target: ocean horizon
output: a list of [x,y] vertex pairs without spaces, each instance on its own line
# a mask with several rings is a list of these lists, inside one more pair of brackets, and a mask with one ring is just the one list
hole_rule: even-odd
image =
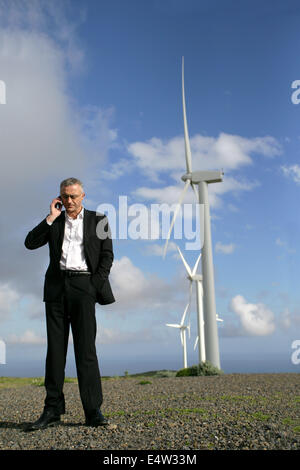
[[[240,373],[300,373],[300,364],[297,365],[292,363],[291,358],[286,356],[270,354],[263,357],[252,358],[242,357],[235,358],[229,355],[225,356],[221,359],[221,368],[225,374]],[[125,371],[130,374],[147,372],[157,370],[180,370],[183,366],[181,361],[172,357],[162,359],[161,357],[147,358],[144,357],[140,360],[136,357],[123,358],[109,357],[102,358],[98,356],[99,362],[100,372],[102,376],[123,376]],[[0,376],[17,377],[39,377],[44,376],[45,364],[45,358],[34,359],[12,358],[7,364],[0,364]],[[74,357],[71,353],[67,359],[66,372],[66,377],[77,377]],[[188,362],[188,366],[196,364],[198,360],[192,360]]]

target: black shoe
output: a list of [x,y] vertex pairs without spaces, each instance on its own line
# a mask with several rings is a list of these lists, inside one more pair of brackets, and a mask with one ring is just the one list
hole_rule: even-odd
[[108,420],[104,417],[100,410],[96,409],[98,410],[93,410],[89,412],[85,412],[86,421],[85,422],[86,425],[96,427],[105,425],[109,424]]
[[25,431],[33,431],[48,428],[46,427],[52,426],[59,423],[60,421],[60,416],[57,412],[57,411],[50,408],[46,408],[43,412],[39,419],[35,422],[31,424],[26,427]]

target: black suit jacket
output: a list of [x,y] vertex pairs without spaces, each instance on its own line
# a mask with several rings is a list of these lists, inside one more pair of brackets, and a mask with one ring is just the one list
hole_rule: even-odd
[[[97,302],[102,305],[115,302],[108,277],[114,259],[111,235],[107,218],[104,214],[99,214],[94,211],[84,209],[83,228],[83,236],[84,252],[89,271],[92,272],[91,281],[97,292]],[[63,276],[61,272],[59,263],[61,258],[62,246],[64,236],[65,218],[65,211],[62,211],[59,217],[55,219],[52,225],[48,225],[45,219],[31,231],[28,234],[25,240],[25,247],[32,250],[38,248],[48,243],[49,247],[50,262],[45,276],[43,301],[48,302],[59,300],[63,287]],[[97,225],[102,227],[109,236],[100,238],[97,235]]]

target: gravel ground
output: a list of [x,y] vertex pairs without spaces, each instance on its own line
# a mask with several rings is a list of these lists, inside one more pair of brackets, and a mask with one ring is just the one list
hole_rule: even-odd
[[8,450],[85,449],[104,450],[193,450],[197,449],[226,450],[238,449],[257,450],[300,450],[300,374],[227,374],[220,376],[194,377],[153,378],[144,379],[152,383],[140,383],[142,378],[114,378],[102,381],[104,398],[102,413],[109,418],[110,424],[104,427],[92,428],[84,425],[84,416],[76,383],[65,383],[64,390],[66,401],[66,414],[62,416],[62,422],[56,426],[43,430],[32,432],[24,432],[25,426],[39,417],[43,409],[45,393],[44,387],[31,385],[0,390],[0,450]]

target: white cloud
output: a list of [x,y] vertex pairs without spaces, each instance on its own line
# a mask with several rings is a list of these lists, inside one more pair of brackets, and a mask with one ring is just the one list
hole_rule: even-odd
[[[154,274],[144,271],[134,264],[128,256],[123,257],[115,260],[110,275],[110,279],[113,292],[115,293],[116,301],[110,308],[116,311],[117,314],[126,312],[133,315],[136,314],[140,317],[142,312],[144,314],[151,312],[151,318],[153,319],[155,315],[162,315],[167,314],[170,309],[174,309],[178,302],[181,302],[180,296],[188,291],[182,288],[182,281],[178,275],[174,275],[170,282],[166,282],[166,280]],[[188,289],[188,284],[186,284],[186,289]],[[161,263],[163,266],[163,259]]]
[[230,203],[231,204],[227,204],[229,205],[227,206],[230,211],[233,212],[239,212],[240,209],[236,206],[235,205]]
[[[156,201],[158,203],[162,203],[173,204],[178,202],[180,194],[183,189],[183,185],[181,186],[170,186],[162,188],[158,188],[140,187],[133,191],[132,194],[136,197],[146,200]],[[184,202],[191,203],[195,203],[195,197],[193,192],[187,192],[185,197]]]
[[103,168],[101,171],[100,178],[103,180],[115,180],[126,174],[131,173],[134,171],[134,167],[131,161],[128,160],[123,158],[118,161],[117,162],[112,164],[109,170],[105,170]]
[[[268,136],[249,139],[238,136],[221,133],[218,138],[196,135],[190,139],[191,145],[193,168],[199,170],[223,169],[225,173],[222,184],[209,185],[209,200],[212,208],[219,208],[222,204],[222,196],[227,193],[236,193],[242,191],[249,191],[258,186],[260,182],[231,177],[230,172],[253,163],[252,154],[259,154],[267,157],[276,156],[282,152],[277,140]],[[163,173],[167,173],[173,179],[179,182],[185,170],[184,141],[183,137],[175,137],[167,141],[162,140],[155,137],[146,142],[136,142],[128,145],[128,151],[132,156],[138,168],[148,176],[154,182],[161,183],[160,178]],[[183,183],[166,187],[152,188],[144,186],[137,189],[133,192],[133,196],[148,200],[153,200],[170,204],[177,203],[183,188]],[[195,203],[195,193],[191,190],[185,194],[184,203]]]
[[18,336],[14,334],[10,335],[7,339],[7,343],[14,344],[18,344],[37,345],[41,345],[46,344],[46,338],[38,335],[33,331],[31,330],[26,330],[24,333]]
[[44,318],[45,312],[45,307],[44,303],[41,298],[36,295],[31,294],[27,294],[22,296],[20,304],[20,309],[25,316],[31,319],[35,319]]
[[[103,109],[97,106],[87,106],[82,110],[77,101],[68,94],[68,82],[71,75],[87,71],[85,52],[78,38],[77,29],[84,19],[84,7],[73,8],[68,2],[49,2],[45,0],[33,0],[29,2],[23,0],[6,2],[0,0],[0,47],[1,79],[5,81],[7,104],[0,109],[0,132],[1,150],[3,158],[0,182],[3,189],[10,187],[13,180],[15,186],[11,201],[11,205],[17,200],[18,208],[24,199],[23,194],[28,192],[29,185],[34,183],[35,187],[45,181],[61,180],[63,175],[69,175],[71,167],[73,175],[79,174],[84,179],[95,176],[94,166],[103,164],[107,156],[108,149],[117,141],[117,130],[110,127],[114,112],[113,108]],[[21,166],[23,171],[17,171]]]
[[[25,185],[45,177],[57,177],[69,173],[71,167],[73,174],[85,172],[87,167],[97,158],[98,163],[106,157],[107,148],[116,138],[116,131],[109,128],[109,123],[113,114],[111,110],[104,111],[96,107],[88,107],[79,110],[76,102],[70,100],[65,90],[67,78],[64,69],[65,57],[60,48],[47,36],[33,32],[2,30],[0,36],[1,77],[5,81],[7,90],[7,104],[1,108],[0,121],[0,136],[3,159],[1,177],[1,185],[5,188],[11,185],[12,180],[22,189]],[[22,165],[22,173],[15,170]]]
[[[253,154],[258,154],[269,157],[276,156],[282,152],[279,144],[275,138],[269,136],[263,137],[257,137],[250,139],[239,136],[221,133],[217,138],[211,137],[205,137],[198,134],[191,138],[190,141],[192,156],[193,169],[202,170],[220,169],[229,170],[234,170],[253,163],[251,156]],[[134,158],[138,167],[152,179],[157,182],[159,173],[164,172],[170,173],[173,170],[181,168],[184,173],[185,169],[184,140],[182,137],[174,137],[167,142],[155,137],[146,142],[136,142],[129,144],[128,151]]]
[[286,329],[290,328],[291,324],[291,316],[290,312],[288,308],[287,308],[282,312],[281,312],[279,321],[281,328]]
[[78,134],[85,152],[89,157],[89,165],[97,165],[99,168],[99,157],[105,158],[106,160],[109,149],[118,146],[117,141],[118,133],[117,129],[111,129],[110,124],[114,117],[115,109],[112,107],[106,109],[102,109],[97,106],[93,106],[89,105],[79,109],[78,108],[76,120],[79,130]]
[[[209,190],[209,197],[210,207],[214,208],[218,208],[222,206],[222,201],[221,196],[230,192],[250,191],[260,184],[257,182],[251,182],[244,180],[238,180],[233,177],[225,175],[222,183],[210,185]],[[179,200],[182,191],[184,187],[184,183],[170,186],[157,188],[140,187],[131,193],[140,199],[156,201],[158,203],[176,204]],[[183,204],[193,204],[197,202],[194,191],[191,189],[186,192],[183,200]]]
[[115,260],[111,273],[111,279],[115,286],[115,288],[118,293],[118,297],[122,298],[123,295],[127,297],[134,298],[138,296],[143,292],[147,285],[147,281],[142,271],[138,267],[134,266],[131,260],[128,257],[124,256],[119,260]]
[[[57,195],[59,182],[65,177],[78,175],[85,182],[92,184],[98,172],[94,169],[104,165],[109,148],[116,143],[117,130],[111,128],[114,112],[113,107],[106,110],[93,106],[86,106],[83,110],[76,100],[68,94],[70,74],[81,73],[81,68],[85,63],[85,52],[78,40],[76,28],[83,18],[79,13],[80,8],[70,8],[67,20],[64,9],[68,2],[26,1],[15,1],[5,2],[0,0],[0,50],[1,78],[6,84],[6,104],[0,107],[0,119],[1,165],[0,182],[4,199],[9,192],[9,204],[2,205],[2,216],[5,221],[5,229],[0,232],[1,244],[6,245],[3,251],[0,278],[7,280],[13,280],[19,292],[42,294],[36,280],[41,278],[38,270],[48,260],[43,258],[43,249],[36,253],[26,253],[22,241],[30,229],[47,214],[51,199]],[[77,18],[73,21],[68,21],[72,16]],[[29,275],[27,260],[31,267]]]
[[285,242],[284,242],[279,238],[277,238],[275,243],[277,244],[275,245],[281,246],[285,246],[286,245]]
[[275,242],[277,246],[279,246],[286,250],[289,253],[294,253],[297,251],[294,249],[290,248],[288,243],[282,240],[278,237]]
[[289,308],[285,308],[280,314],[279,319],[279,325],[283,330],[287,330],[290,328],[294,328],[298,330],[300,326],[300,315],[299,311],[290,311],[290,309]]
[[153,306],[153,294],[158,299],[161,297],[167,296],[167,291],[168,289],[165,281],[153,275],[148,275],[142,271],[139,267],[135,266],[127,256],[123,256],[120,260],[115,260],[111,271],[110,278],[113,290],[116,294],[118,304],[117,309],[118,311],[133,308],[136,313],[141,306],[145,310],[147,310]]
[[255,304],[247,303],[243,296],[237,295],[231,300],[230,304],[230,308],[233,312],[237,314],[240,320],[242,326],[245,332],[252,335],[263,336],[268,335],[274,332],[275,328],[274,316],[273,312],[269,309],[262,303]]
[[15,307],[16,308],[18,304],[18,302],[20,297],[16,290],[15,290],[7,283],[1,283],[0,286],[0,321],[7,319],[7,318],[11,312],[12,313]]
[[133,329],[133,331],[121,331],[114,329],[102,327],[98,331],[96,339],[97,343],[102,344],[128,344],[140,341],[153,341],[156,335],[152,328],[145,328],[138,330]]
[[[144,252],[144,253],[148,255],[162,257],[164,252],[165,240],[162,240],[162,242],[160,245],[155,243],[149,244],[145,247]],[[167,254],[168,254],[173,251],[173,258],[180,259],[180,257],[177,250],[176,245],[174,242],[170,241],[168,244],[167,250]]]
[[300,165],[294,164],[295,165],[285,166],[281,166],[281,169],[284,175],[287,177],[291,178],[295,183],[300,184]]
[[230,254],[235,250],[235,246],[233,243],[229,244],[222,244],[221,242],[217,242],[215,246],[215,250],[217,253]]
[[74,10],[73,5],[67,2],[50,2],[47,0],[30,0],[30,3],[26,0],[0,0],[0,24],[5,28],[8,24],[12,30],[24,30],[42,33],[48,32],[54,36],[64,50],[64,54],[69,67],[78,70],[83,66],[83,53],[78,41],[77,30],[84,20],[86,16],[83,8]]

